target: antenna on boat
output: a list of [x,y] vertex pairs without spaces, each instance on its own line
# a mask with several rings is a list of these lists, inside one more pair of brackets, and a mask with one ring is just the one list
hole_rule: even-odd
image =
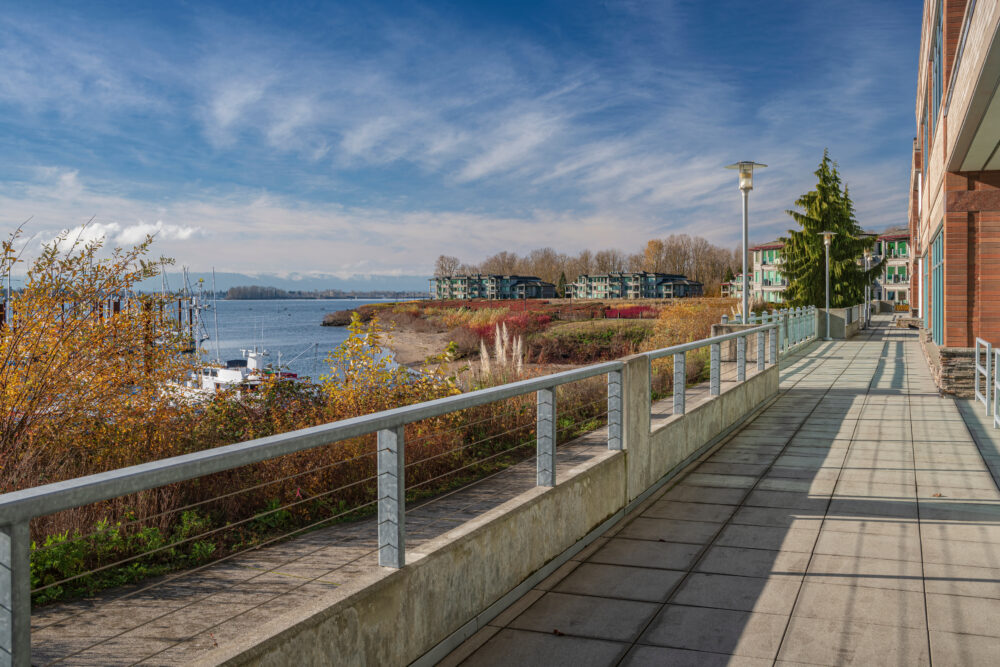
[[221,353],[219,347],[219,332],[218,321],[217,300],[216,279],[214,265],[212,271],[213,306],[215,337],[215,342],[217,361],[221,362]]

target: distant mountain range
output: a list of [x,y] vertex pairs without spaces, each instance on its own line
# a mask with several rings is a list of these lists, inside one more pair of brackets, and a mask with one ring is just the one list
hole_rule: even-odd
[[[284,276],[269,274],[250,274],[217,272],[215,276],[215,286],[218,291],[225,291],[233,287],[254,286],[274,287],[288,291],[308,291],[339,290],[347,292],[404,291],[427,292],[429,276],[407,275],[393,276],[385,275],[355,276],[344,278],[331,275],[291,274]],[[189,272],[189,281],[194,285],[200,279],[204,279],[204,288],[212,290],[212,272]],[[171,266],[167,271],[167,283],[170,288],[177,289],[182,285],[182,272]],[[141,282],[139,289],[146,291],[154,291],[160,289],[160,278]]]

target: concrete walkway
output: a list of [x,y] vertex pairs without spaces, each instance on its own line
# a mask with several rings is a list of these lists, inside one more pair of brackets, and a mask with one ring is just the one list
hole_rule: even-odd
[[677,483],[650,499],[642,508],[564,566],[449,656],[442,665],[763,665],[780,664],[857,665],[994,664],[1000,655],[1000,492],[954,400],[938,395],[914,332],[889,327],[883,318],[872,332],[848,342],[816,343],[782,372],[781,393],[773,403]]

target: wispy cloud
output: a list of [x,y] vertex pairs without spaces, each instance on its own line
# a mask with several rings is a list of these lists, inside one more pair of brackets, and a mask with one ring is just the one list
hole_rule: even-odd
[[[637,245],[650,236],[678,232],[698,233],[725,245],[738,241],[739,200],[734,177],[721,166],[747,157],[769,163],[752,197],[753,234],[762,240],[789,227],[784,211],[809,186],[824,145],[839,159],[865,225],[881,228],[904,218],[912,58],[903,39],[908,9],[852,1],[850,18],[836,19],[809,4],[783,11],[777,42],[792,34],[816,34],[791,51],[753,37],[753,13],[722,22],[706,4],[680,2],[579,5],[572,14],[544,3],[514,17],[496,8],[360,7],[345,5],[277,17],[241,15],[209,5],[171,7],[170,21],[68,12],[51,18],[24,6],[0,19],[0,106],[19,137],[1,174],[0,205],[12,221],[33,215],[41,230],[75,227],[94,215],[94,228],[120,244],[150,233],[185,262],[247,271],[241,264],[320,271],[426,272],[441,251],[468,257],[552,243],[567,248]],[[719,40],[728,40],[736,56],[718,52]],[[831,45],[846,45],[835,59],[828,56]]]

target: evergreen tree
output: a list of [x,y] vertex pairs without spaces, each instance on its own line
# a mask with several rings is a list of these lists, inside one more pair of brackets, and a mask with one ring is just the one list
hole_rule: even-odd
[[567,282],[565,272],[561,272],[556,289],[557,295],[561,298],[565,297]]
[[732,267],[727,267],[725,274],[723,278],[723,282],[732,282],[735,277],[734,271],[733,271]]
[[824,156],[815,174],[818,179],[815,189],[801,196],[795,203],[802,211],[787,211],[800,226],[801,230],[789,230],[788,237],[782,237],[784,264],[782,271],[789,283],[783,294],[790,306],[825,306],[825,252],[822,231],[835,231],[830,248],[830,304],[832,308],[850,306],[863,303],[865,286],[876,278],[880,270],[877,266],[866,272],[858,260],[863,257],[864,250],[874,247],[875,238],[864,236],[865,232],[856,220],[854,208],[846,187],[842,188],[842,182],[835,162],[830,159],[828,151],[824,151]]

